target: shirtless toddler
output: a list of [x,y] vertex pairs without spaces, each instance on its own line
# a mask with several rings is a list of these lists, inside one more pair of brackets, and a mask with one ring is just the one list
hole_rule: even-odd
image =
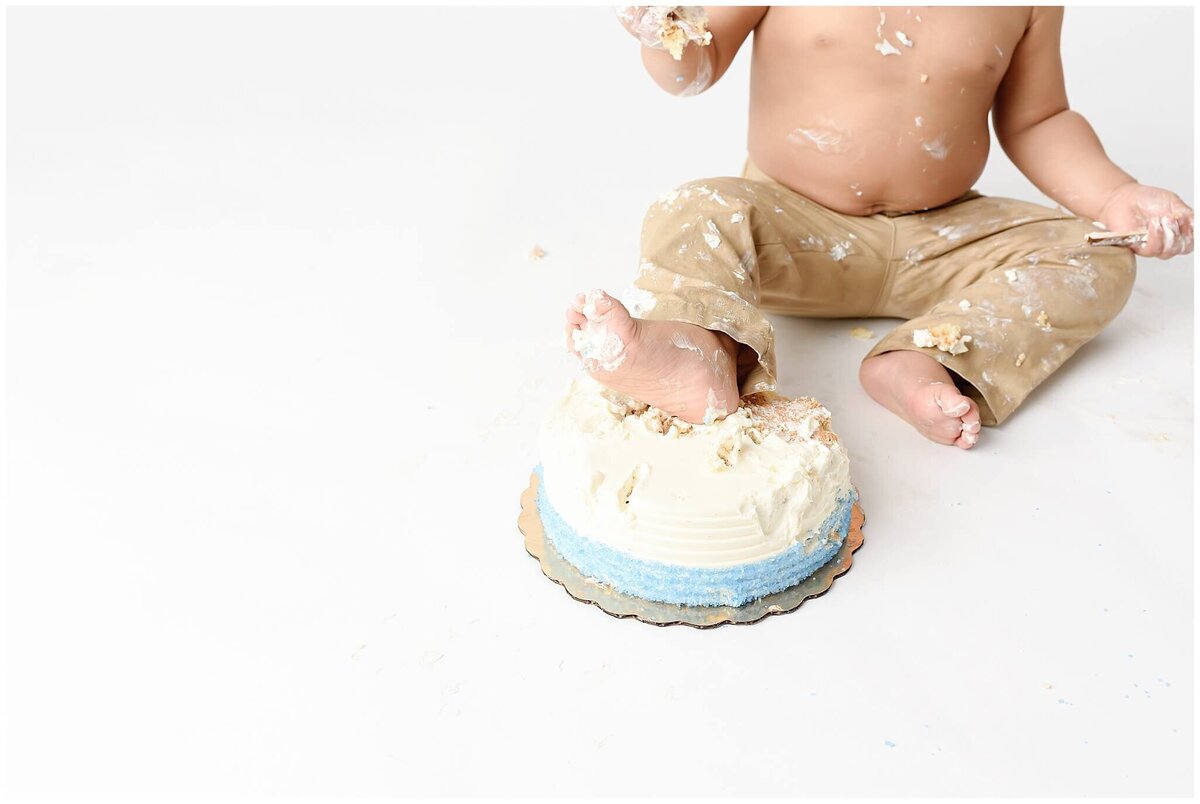
[[[981,425],[999,424],[1050,374],[1116,317],[1132,291],[1136,255],[1165,258],[1192,251],[1193,212],[1176,194],[1140,184],[1110,161],[1089,124],[1066,103],[1059,44],[1063,10],[1055,7],[708,7],[709,43],[687,42],[677,60],[657,37],[664,7],[624,7],[617,12],[624,27],[641,41],[642,60],[653,81],[671,94],[696,95],[719,80],[753,30],[748,159],[743,176],[696,180],[666,194],[646,213],[634,310],[600,290],[577,295],[566,312],[567,346],[600,383],[694,423],[708,421],[737,409],[740,395],[775,387],[773,333],[763,311],[819,317],[897,316],[908,320],[876,344],[860,365],[860,381],[870,396],[933,441],[968,449],[978,442]],[[984,197],[970,189],[984,168],[989,147],[989,111],[1002,149],[1033,183],[1068,212],[1019,201]],[[1146,230],[1145,242],[1131,247],[1085,245],[1085,237],[1103,227],[1114,232]]]

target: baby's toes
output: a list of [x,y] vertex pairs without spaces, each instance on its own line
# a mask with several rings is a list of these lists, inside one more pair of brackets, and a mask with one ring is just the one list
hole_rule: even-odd
[[[639,325],[622,302],[599,289],[587,293],[582,313],[591,324],[600,324],[607,330],[613,333],[625,344],[630,344],[637,339]],[[586,322],[583,326],[590,326]]]
[[962,432],[962,420],[956,417],[938,416],[932,423],[927,431],[928,436],[938,443],[948,445],[956,443]]
[[945,416],[957,419],[964,417],[970,411],[972,403],[969,398],[954,391],[940,389],[934,398],[939,408]]
[[581,328],[585,320],[583,314],[569,305],[565,314],[564,333],[567,351],[571,354],[578,356],[578,352],[575,348],[573,334]]
[[623,306],[614,298],[599,288],[588,291],[584,296],[584,300],[580,310],[588,320],[599,320],[614,312],[619,315],[620,311],[624,310]]
[[577,326],[573,326],[568,324],[564,327],[565,335],[565,342],[567,353],[580,357],[575,347],[573,333],[581,329]]
[[960,437],[955,441],[955,445],[963,449],[971,449],[978,441],[981,430],[981,424],[978,406],[973,400],[969,400],[970,404],[970,411],[962,417],[962,432]]
[[934,401],[941,415],[934,415],[929,428],[929,436],[938,443],[953,444],[961,435],[963,422],[962,417],[970,411],[970,400],[957,392],[951,385],[936,386]]
[[582,326],[586,319],[581,311],[569,306],[565,312],[565,320],[568,327],[575,328]]

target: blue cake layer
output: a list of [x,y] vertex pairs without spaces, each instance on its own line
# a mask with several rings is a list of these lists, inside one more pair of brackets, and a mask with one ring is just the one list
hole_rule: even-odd
[[648,600],[684,605],[737,607],[799,583],[833,558],[841,546],[850,526],[852,507],[858,495],[852,488],[848,497],[838,499],[834,509],[817,531],[823,534],[836,533],[836,538],[823,537],[814,551],[808,555],[800,542],[771,558],[751,563],[719,568],[688,567],[640,558],[580,535],[555,511],[548,497],[542,468],[539,464],[534,470],[539,477],[537,505],[546,537],[564,558],[584,575],[609,585],[621,592]]

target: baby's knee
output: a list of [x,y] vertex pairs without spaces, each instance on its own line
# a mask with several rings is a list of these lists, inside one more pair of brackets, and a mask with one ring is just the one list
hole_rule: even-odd
[[1092,255],[1088,262],[1097,275],[1093,283],[1097,286],[1098,294],[1103,301],[1103,308],[1109,315],[1109,319],[1115,318],[1131,296],[1136,278],[1136,258],[1133,252],[1121,247],[1104,247],[1102,253]]

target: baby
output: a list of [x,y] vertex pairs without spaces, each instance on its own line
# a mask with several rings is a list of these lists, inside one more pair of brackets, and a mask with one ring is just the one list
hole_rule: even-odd
[[[748,151],[743,177],[696,180],[668,193],[650,208],[643,223],[640,267],[629,307],[600,290],[576,296],[566,314],[567,345],[598,382],[691,422],[711,421],[737,408],[741,394],[774,388],[776,374],[772,328],[763,311],[814,317],[899,317],[907,321],[874,345],[861,364],[860,381],[870,396],[935,442],[969,449],[979,440],[981,425],[1000,424],[1044,380],[1116,317],[1132,293],[1136,255],[1166,258],[1192,250],[1193,212],[1172,192],[1140,184],[1109,160],[1088,122],[1067,105],[1059,47],[1063,10],[1055,7],[709,7],[706,32],[694,8],[671,38],[662,36],[667,7],[624,7],[617,13],[624,27],[640,40],[643,65],[657,85],[676,95],[696,95],[720,80],[750,32],[754,31]],[[989,111],[1002,149],[1039,189],[1070,211],[982,195],[970,189],[984,168],[989,146]],[[1130,246],[1087,244],[1087,236],[1103,230],[1147,232]]]

